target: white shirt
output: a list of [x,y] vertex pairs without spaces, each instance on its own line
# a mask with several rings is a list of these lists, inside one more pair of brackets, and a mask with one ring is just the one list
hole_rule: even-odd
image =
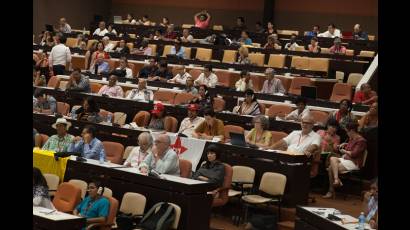
[[193,121],[188,117],[184,118],[181,123],[178,133],[182,133],[190,137],[192,136],[192,134],[197,127],[205,120],[203,117],[199,117],[197,116]]
[[210,74],[209,77],[205,77],[205,74],[203,73],[201,73],[198,78],[194,81],[195,85],[205,85],[209,87],[215,87],[218,81],[218,77],[213,73]]
[[105,29],[101,31],[101,30],[102,29],[98,28],[94,31],[93,35],[104,36],[107,32],[108,34],[108,31],[105,27]]
[[292,43],[288,43],[285,45],[285,49],[292,50],[290,51],[295,51],[296,48],[300,46],[295,42],[294,43],[290,44]]
[[140,163],[144,160],[147,155],[151,153],[151,149],[148,149],[146,153],[141,152],[140,150],[140,146],[138,146],[133,148],[128,157],[124,163],[125,166],[127,163],[131,163],[131,167],[138,167]]
[[71,33],[72,29],[71,31],[71,26],[67,23],[65,23],[65,25],[61,27],[60,26],[60,31],[63,33]]
[[238,80],[235,84],[236,91],[240,91],[243,92],[247,89],[253,89],[253,83],[251,79],[248,82],[248,84],[246,84],[245,79],[242,78]]
[[310,111],[306,106],[305,108],[300,115],[298,112],[298,109],[296,109],[289,114],[285,117],[286,120],[290,120],[301,121],[303,117],[309,114],[310,112]]
[[335,29],[333,34],[332,34],[328,31],[327,31],[323,33],[318,34],[318,37],[326,37],[333,38],[337,37],[342,38],[342,35],[340,30],[339,29]]
[[182,36],[180,37],[183,42],[187,41],[188,42],[193,42],[193,38],[194,39],[192,35],[188,35],[187,38],[186,38]]
[[114,50],[114,48],[116,45],[112,43],[109,43],[109,44],[105,46],[104,51],[106,52],[110,52]]
[[141,91],[137,89],[132,89],[131,91],[126,98],[126,99],[137,100],[145,100],[145,92],[148,92],[149,94],[149,100],[153,100],[153,92],[149,90],[143,90]]
[[175,76],[172,80],[173,80],[177,83],[181,84],[186,85],[186,80],[188,77],[192,77],[191,76],[188,72],[186,72],[182,75],[179,74],[179,73],[176,75]]
[[69,48],[63,44],[59,44],[53,47],[49,56],[49,66],[58,65],[62,65],[66,66],[67,62],[71,62],[71,53]]
[[[126,72],[126,76],[124,77],[129,78],[133,78],[132,74],[132,70],[129,68],[127,67],[125,68]],[[119,67],[115,69],[120,70],[122,69]]]
[[302,137],[302,130],[298,130],[292,132],[287,136],[283,139],[286,143],[288,147],[287,150],[290,151],[299,153],[304,154],[304,151],[311,145],[316,145],[320,148],[321,139],[320,135],[315,132],[312,130],[309,134]]

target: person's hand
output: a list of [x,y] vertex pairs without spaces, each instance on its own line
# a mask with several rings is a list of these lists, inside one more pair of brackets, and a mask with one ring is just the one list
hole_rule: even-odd
[[91,138],[92,139],[90,134],[88,133],[86,133],[86,135],[85,133],[83,138],[85,143],[88,144],[91,142]]
[[308,158],[312,155],[312,153],[306,150],[303,152]]
[[376,227],[377,229],[377,224],[375,220],[371,219],[373,220],[370,220],[369,224],[371,228],[375,229]]
[[74,143],[80,141],[82,138],[79,136],[75,136],[73,139],[73,141]]
[[141,167],[140,169],[140,173],[145,174],[149,173],[148,172],[148,169],[145,167]]
[[131,163],[129,162],[128,162],[123,166],[130,167],[131,167]]
[[198,179],[202,181],[207,181],[210,180],[206,177],[202,176],[198,176]]

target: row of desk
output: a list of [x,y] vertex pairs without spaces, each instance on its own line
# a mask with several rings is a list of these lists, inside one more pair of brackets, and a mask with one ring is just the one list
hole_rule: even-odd
[[[255,185],[258,185],[261,177],[264,172],[276,172],[284,174],[287,178],[287,183],[285,191],[284,202],[285,206],[293,207],[298,204],[304,204],[307,202],[309,187],[309,177],[310,165],[308,160],[305,155],[294,155],[256,149],[220,143],[212,143],[217,145],[223,153],[221,160],[231,165],[242,165],[251,167],[256,170],[255,181]],[[126,146],[138,146],[137,138],[140,133],[145,130],[120,128],[102,124],[92,124],[97,127],[98,132],[97,137],[102,141],[112,141],[120,143]],[[40,114],[33,114],[33,126],[41,133],[49,135],[55,134],[55,130],[50,126],[56,121],[56,117]],[[84,126],[92,123],[68,119],[72,124],[68,132],[73,135],[80,135]],[[201,155],[201,161],[206,159],[206,150]],[[207,142],[204,149],[206,149],[211,142]],[[113,133],[122,135],[112,135]],[[64,180],[68,179],[65,175]]]

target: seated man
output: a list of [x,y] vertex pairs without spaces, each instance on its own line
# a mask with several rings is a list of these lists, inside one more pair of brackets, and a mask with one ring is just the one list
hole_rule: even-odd
[[333,38],[337,37],[341,38],[342,36],[342,34],[340,30],[336,28],[337,27],[333,24],[329,24],[328,26],[328,30],[322,33],[320,33],[316,36],[320,37],[324,37]]
[[101,53],[99,54],[98,54],[96,59],[95,59],[93,63],[91,63],[90,67],[90,71],[91,73],[100,75],[102,74],[106,74],[109,72],[110,68],[108,62],[107,63],[104,59],[104,55],[105,54]]
[[185,48],[181,46],[181,39],[179,38],[177,38],[175,42],[175,44],[171,49],[170,54],[172,55],[176,55],[176,57],[183,59],[188,58],[186,57],[185,56]]
[[57,102],[55,98],[50,95],[46,94],[44,89],[40,88],[37,88],[34,93],[33,104],[33,111],[36,111],[42,113],[49,114],[53,114],[57,112]]
[[106,95],[110,97],[118,97],[122,98],[124,93],[123,94],[123,90],[121,86],[117,85],[117,76],[115,75],[111,75],[109,79],[108,85],[105,85],[101,87],[98,93],[98,95]]
[[368,36],[366,32],[363,31],[360,25],[361,24],[355,24],[354,28],[352,29],[354,30],[353,34],[353,38],[357,40],[368,40]]
[[65,152],[67,151],[70,144],[73,140],[73,136],[67,133],[67,131],[70,127],[72,123],[68,122],[65,118],[58,118],[56,122],[52,126],[57,132],[57,134],[50,137],[48,139],[41,149],[46,150],[48,150],[58,152]]
[[365,212],[366,218],[366,222],[368,222],[371,228],[376,229],[378,229],[378,178],[375,178],[372,182],[370,186],[370,191],[365,194],[366,209]]
[[365,83],[360,86],[360,91],[356,92],[354,98],[354,103],[359,103],[367,105],[371,105],[372,104],[378,100],[378,97],[376,92],[372,90],[370,84],[366,83]]
[[138,146],[133,148],[130,153],[128,157],[124,163],[125,166],[132,167],[136,167],[138,168],[139,166],[148,155],[152,153],[153,138],[151,134],[148,132],[142,132],[138,137]]
[[212,71],[212,66],[208,64],[207,64],[205,65],[204,66],[204,70],[194,82],[194,83],[196,86],[201,85],[205,85],[208,87],[215,87],[218,82],[218,77]]
[[180,175],[179,160],[177,155],[174,150],[170,147],[171,141],[169,136],[165,134],[160,134],[156,139],[153,146],[152,151],[145,159],[140,165],[139,169],[141,173],[145,174],[152,170],[162,174],[166,174],[178,176]]
[[99,28],[98,28],[94,31],[93,35],[102,36],[104,36],[107,32],[108,34],[108,30],[106,29],[106,25],[104,21],[100,21],[99,24]]
[[131,91],[126,98],[126,99],[137,100],[144,100],[146,101],[153,100],[153,93],[152,91],[147,89],[147,84],[146,79],[140,78],[138,80],[138,88],[136,89],[132,89]]
[[103,196],[104,188],[99,181],[91,181],[88,186],[88,196],[84,198],[80,204],[73,210],[73,214],[79,216],[87,218],[86,222],[87,225],[95,223],[104,223],[109,214],[110,204],[109,200]]
[[178,83],[184,85],[185,85],[188,77],[192,77],[191,76],[187,71],[186,73],[186,69],[184,65],[179,65],[181,66],[173,67],[177,69],[177,73],[172,79],[168,80],[168,82],[173,83]]
[[158,70],[158,66],[157,59],[153,57],[149,59],[149,65],[143,67],[139,72],[138,78],[146,78],[150,77],[155,76],[155,72]]
[[172,78],[173,77],[172,72],[171,73],[168,69],[168,65],[166,61],[161,61],[161,63],[159,65],[159,69],[154,72],[153,76],[148,76],[148,80],[151,81],[159,81],[166,82]]
[[95,127],[91,125],[86,125],[88,126],[85,126],[81,134],[82,138],[80,137],[75,137],[70,145],[68,149],[69,152],[77,152],[81,153],[82,157],[89,159],[100,160],[105,160],[105,154],[104,147],[101,141],[99,140],[95,137],[96,133],[96,129]]
[[248,71],[244,70],[242,70],[240,74],[240,78],[235,84],[236,91],[240,91],[243,92],[248,89],[253,89],[253,83],[251,79],[250,80],[250,75]]
[[304,116],[302,119],[301,127],[302,125],[302,130],[293,131],[286,137],[280,140],[273,144],[270,148],[273,149],[282,149],[287,151],[296,153],[300,154],[304,154],[309,157],[313,154],[318,154],[321,144],[321,138],[319,134],[315,133],[312,129],[314,125],[314,121],[312,117],[308,116]]
[[265,74],[267,78],[268,79],[264,81],[262,89],[260,92],[260,93],[269,94],[284,94],[285,92],[282,82],[280,79],[275,78],[275,73],[274,69],[270,68],[268,68],[265,70]]
[[299,48],[299,45],[297,43],[297,35],[293,33],[291,36],[291,37],[289,42],[285,44],[285,49],[292,51],[295,51],[298,46]]
[[200,124],[205,120],[203,117],[198,117],[197,114],[199,107],[197,104],[189,104],[189,106],[187,108],[188,113],[188,117],[184,118],[181,123],[178,133],[182,133],[190,137],[194,131],[198,126]]
[[133,74],[132,69],[128,67],[128,61],[126,57],[121,57],[120,61],[119,62],[119,67],[115,69],[118,71],[125,71],[125,76],[123,77],[129,78],[133,78]]
[[66,86],[66,90],[69,91],[73,91],[89,93],[91,92],[89,77],[81,74],[81,70],[78,68],[76,68],[71,74],[67,84]]
[[204,112],[204,116],[205,120],[195,129],[192,135],[192,136],[196,138],[208,140],[212,140],[214,137],[220,139],[220,141],[223,141],[224,135],[224,124],[222,120],[216,118],[215,116],[215,112],[211,108],[207,108]]
[[297,105],[297,109],[296,109],[289,114],[285,117],[285,120],[301,121],[304,116],[308,115],[310,111],[306,106],[306,100],[302,97],[297,97],[295,103]]

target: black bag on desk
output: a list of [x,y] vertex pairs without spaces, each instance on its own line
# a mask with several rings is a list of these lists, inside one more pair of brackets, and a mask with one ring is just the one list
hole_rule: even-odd
[[[139,227],[143,229],[144,230],[165,230],[169,229],[174,221],[176,216],[176,212],[174,209],[174,207],[166,202],[160,202],[156,204],[144,215],[144,216],[139,225]],[[156,212],[155,212],[158,207],[160,209]]]
[[250,221],[253,227],[252,229],[255,230],[277,230],[277,219],[276,215],[253,215]]

